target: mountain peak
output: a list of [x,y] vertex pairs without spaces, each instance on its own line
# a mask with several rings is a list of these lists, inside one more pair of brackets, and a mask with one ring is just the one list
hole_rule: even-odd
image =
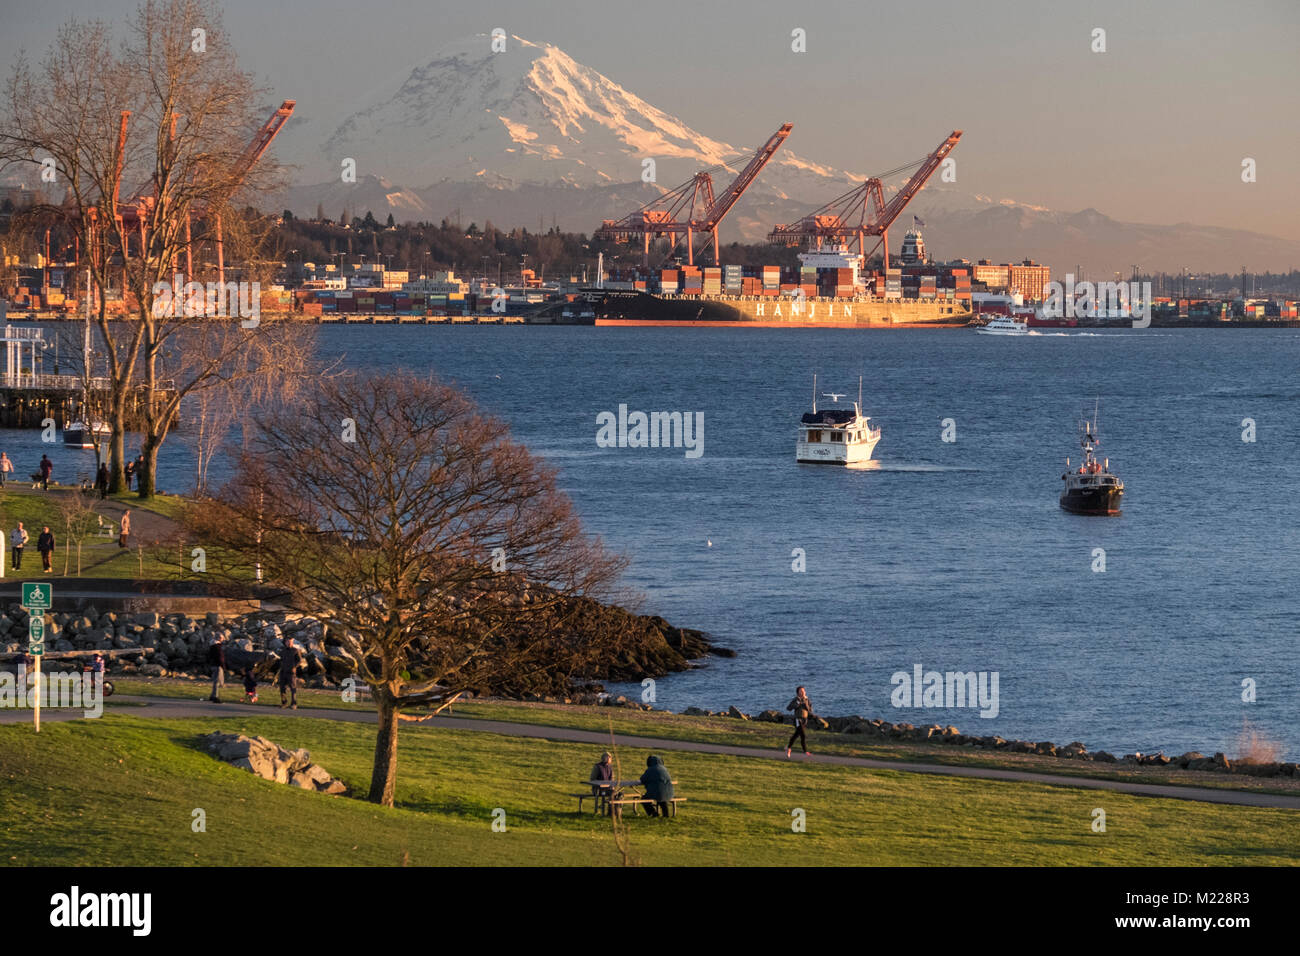
[[[785,117],[771,116],[743,147],[707,137],[549,43],[508,35],[504,52],[493,52],[491,35],[481,34],[449,42],[423,64],[390,82],[318,141],[321,145],[302,163],[305,180],[318,185],[299,187],[290,205],[309,212],[322,200],[329,211],[341,208],[433,220],[464,210],[468,216],[509,226],[552,220],[565,228],[591,231],[602,219],[624,214],[705,169],[712,169],[717,194]],[[1070,215],[1008,199],[970,194],[935,177],[908,208],[928,224],[927,243],[936,255],[1020,259],[1027,253],[1052,265],[1074,262],[1109,270],[1112,263],[1216,262],[1226,244],[1221,229],[1145,226],[1118,222],[1091,208]],[[725,238],[761,239],[775,223],[793,221],[862,181],[862,177],[804,160],[786,144],[777,153],[723,226]],[[1295,245],[1239,232],[1233,248],[1267,265],[1293,263]],[[358,183],[339,183],[339,162],[355,159]],[[871,161],[883,167],[904,158],[883,151]],[[645,160],[654,160],[655,182],[642,182]],[[897,189],[902,178],[886,183],[887,195]]]
[[596,185],[640,180],[643,158],[653,158],[661,172],[685,178],[701,165],[716,165],[737,158],[738,150],[695,131],[554,46],[509,35],[504,52],[493,52],[491,36],[482,34],[448,43],[429,61],[413,70],[393,93],[347,117],[321,145],[323,156],[357,158],[359,172],[363,167],[394,180],[426,184],[436,179],[470,181],[485,171],[514,182]]

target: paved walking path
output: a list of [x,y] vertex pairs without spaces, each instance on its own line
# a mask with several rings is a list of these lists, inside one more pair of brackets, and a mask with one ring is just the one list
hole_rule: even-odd
[[[1163,784],[1153,784],[995,768],[945,765],[818,754],[796,758],[799,762],[1004,781],[1117,792],[1143,796],[1258,807],[1300,810],[1300,796]],[[196,717],[292,716],[374,724],[377,715],[370,711],[302,708],[296,711],[230,702],[218,705],[199,699],[116,696],[107,701],[104,709],[128,715],[158,719],[192,719]],[[604,748],[610,744],[609,733],[569,728],[438,715],[422,722],[418,726],[435,727],[582,743]],[[719,754],[750,758],[786,761],[783,749],[767,749],[628,735],[614,735],[616,745],[644,749]],[[82,719],[81,710],[42,710],[42,723]],[[0,724],[31,723],[31,711],[1,710]],[[205,685],[195,681],[195,697],[207,690]]]

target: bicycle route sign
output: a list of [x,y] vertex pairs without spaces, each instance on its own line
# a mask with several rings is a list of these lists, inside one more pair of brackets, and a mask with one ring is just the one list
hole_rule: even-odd
[[52,606],[52,583],[26,582],[22,586],[22,595],[21,606],[29,610],[50,610]]
[[28,652],[33,656],[42,656],[44,651],[45,624],[43,615],[29,615],[29,647]]

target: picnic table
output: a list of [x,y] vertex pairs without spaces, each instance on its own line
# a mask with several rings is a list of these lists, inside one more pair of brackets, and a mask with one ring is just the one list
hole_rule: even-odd
[[[593,799],[594,807],[592,812],[620,817],[622,808],[626,806],[646,805],[657,802],[634,790],[629,796],[627,790],[641,787],[640,778],[629,780],[589,780],[584,782],[590,787],[597,788],[595,793],[590,792],[573,794],[578,800],[578,812],[582,812],[584,799]],[[675,797],[669,801],[671,814],[675,816],[678,802],[685,802],[685,797]],[[672,780],[673,787],[677,786],[677,781]]]

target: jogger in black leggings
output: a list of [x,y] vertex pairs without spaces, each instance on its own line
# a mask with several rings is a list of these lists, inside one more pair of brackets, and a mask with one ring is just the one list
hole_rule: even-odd
[[791,710],[794,716],[795,728],[787,744],[786,754],[789,758],[796,736],[800,741],[805,755],[809,755],[805,732],[807,722],[813,711],[811,702],[804,687],[800,685],[797,689],[795,698],[787,706],[787,710]]
[[787,756],[789,756],[796,737],[800,740],[802,750],[807,754],[808,752],[805,734],[804,721],[800,720],[796,718],[795,729],[790,738],[787,744]]

